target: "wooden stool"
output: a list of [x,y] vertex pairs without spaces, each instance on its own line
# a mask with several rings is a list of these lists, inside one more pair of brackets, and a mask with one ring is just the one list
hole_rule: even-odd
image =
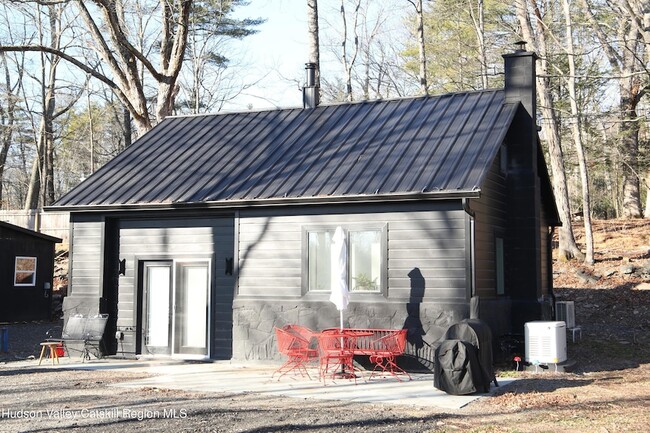
[[52,365],[54,365],[55,359],[58,365],[59,363],[59,359],[57,350],[61,343],[59,342],[42,342],[40,344],[42,348],[40,353],[39,362],[38,366],[40,366],[46,350],[49,348],[49,355],[52,360]]

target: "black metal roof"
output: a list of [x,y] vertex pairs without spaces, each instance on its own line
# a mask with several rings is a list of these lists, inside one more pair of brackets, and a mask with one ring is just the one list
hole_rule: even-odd
[[504,91],[494,90],[423,97],[322,106],[312,109],[292,109],[167,118],[115,158],[54,204],[61,207],[89,207],[200,204],[227,205],[325,199],[357,200],[418,195],[476,196],[514,116],[517,105],[504,103]]

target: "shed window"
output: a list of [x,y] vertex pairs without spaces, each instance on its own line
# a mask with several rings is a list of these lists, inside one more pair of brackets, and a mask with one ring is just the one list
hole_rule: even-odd
[[14,286],[35,286],[36,282],[37,257],[26,257],[16,256],[15,263]]
[[[347,235],[348,259],[348,285],[350,292],[360,292],[369,293],[382,291],[382,269],[384,259],[383,248],[383,229],[357,229],[345,229]],[[335,228],[323,230],[308,230],[308,291],[329,291],[331,286],[331,249]]]

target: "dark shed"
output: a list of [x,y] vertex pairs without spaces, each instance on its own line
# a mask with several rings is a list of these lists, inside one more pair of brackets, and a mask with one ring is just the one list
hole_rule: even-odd
[[0,322],[8,322],[32,320],[49,320],[51,315],[52,289],[55,246],[61,239],[0,221],[0,299]]

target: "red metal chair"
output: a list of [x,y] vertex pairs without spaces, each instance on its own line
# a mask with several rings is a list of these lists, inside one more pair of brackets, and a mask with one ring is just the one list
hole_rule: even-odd
[[355,385],[357,377],[353,363],[354,351],[356,347],[356,337],[352,334],[347,334],[338,330],[328,330],[318,334],[318,344],[320,360],[319,376],[326,385],[326,377],[334,378],[340,378],[355,379]]
[[299,336],[311,343],[312,338],[314,338],[317,334],[317,333],[306,327],[300,325],[291,324],[285,325],[282,329],[291,333]]
[[310,378],[305,365],[312,359],[316,358],[318,354],[317,350],[310,348],[310,342],[301,336],[276,327],[275,331],[279,352],[288,357],[286,362],[273,373],[272,378],[279,372],[278,380],[286,374],[292,371],[300,373],[303,377],[306,376]]
[[406,347],[406,328],[398,331],[392,332],[374,341],[374,352],[369,358],[371,362],[375,364],[371,377],[379,371],[382,373],[389,373],[400,381],[399,374],[405,374],[411,381],[411,376],[404,370],[395,363],[395,358],[403,354]]

